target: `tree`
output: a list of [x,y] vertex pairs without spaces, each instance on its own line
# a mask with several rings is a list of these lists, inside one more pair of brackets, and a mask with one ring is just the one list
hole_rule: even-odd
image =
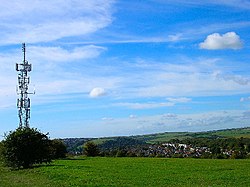
[[233,159],[240,159],[244,158],[244,154],[243,156],[242,152],[238,151],[234,151],[230,158]]
[[62,141],[58,139],[55,139],[51,141],[51,143],[53,154],[53,159],[64,158],[66,157],[67,149],[66,151],[66,146]]
[[0,141],[0,162],[2,158],[3,145],[2,141],[1,143]]
[[221,153],[221,149],[218,145],[214,144],[212,145],[211,145],[210,149],[213,154],[220,154]]
[[51,142],[46,134],[41,133],[37,129],[25,127],[21,127],[23,128],[19,128],[5,136],[5,140],[3,142],[3,158],[6,165],[11,167],[14,168],[27,168],[31,167],[35,164],[48,163],[50,163],[52,158],[52,153]]
[[246,146],[246,150],[249,154],[250,152],[250,144],[249,142]]
[[85,143],[83,147],[84,151],[84,154],[87,156],[97,156],[99,155],[99,151],[97,146],[94,142],[88,141],[90,142]]
[[127,155],[127,151],[123,149],[119,149],[116,154],[116,157],[126,157]]

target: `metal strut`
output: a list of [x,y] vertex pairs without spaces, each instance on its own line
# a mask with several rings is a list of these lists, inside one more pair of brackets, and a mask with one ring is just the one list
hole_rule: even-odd
[[35,94],[33,93],[28,93],[28,86],[30,81],[30,77],[28,75],[28,71],[29,73],[32,69],[32,66],[28,62],[26,59],[26,47],[25,43],[22,44],[23,58],[23,62],[19,64],[17,62],[16,67],[16,71],[18,71],[18,80],[17,93],[19,96],[18,100],[17,98],[17,103],[19,122],[19,127],[29,127],[30,111],[30,98],[27,96],[30,94]]

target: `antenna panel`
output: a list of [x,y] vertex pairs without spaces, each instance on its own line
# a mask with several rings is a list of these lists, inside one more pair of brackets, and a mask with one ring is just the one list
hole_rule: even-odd
[[33,94],[32,93],[28,93],[28,87],[30,82],[30,78],[28,75],[28,71],[29,73],[32,69],[32,65],[25,59],[26,52],[26,48],[25,43],[22,44],[23,58],[23,63],[18,64],[17,62],[16,65],[16,71],[18,71],[18,80],[17,93],[19,96],[19,98],[17,100],[18,116],[20,121],[19,122],[19,127],[29,127],[30,111],[30,99],[28,96],[29,94]]

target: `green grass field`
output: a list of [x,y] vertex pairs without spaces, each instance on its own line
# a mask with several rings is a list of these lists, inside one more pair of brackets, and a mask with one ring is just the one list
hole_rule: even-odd
[[30,169],[16,171],[12,171],[0,165],[0,186],[5,187],[18,186],[16,187],[29,186],[39,186],[43,187],[48,186],[54,187],[79,186],[250,186],[250,160],[222,160],[190,159],[173,159],[151,158],[107,158],[103,157],[89,158],[77,157],[79,158],[68,160],[59,160],[55,161],[50,165],[37,167]]

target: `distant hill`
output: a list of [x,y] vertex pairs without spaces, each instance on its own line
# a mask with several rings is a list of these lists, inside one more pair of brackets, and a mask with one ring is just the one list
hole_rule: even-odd
[[250,138],[250,127],[246,127],[244,128],[240,128],[228,129],[218,130],[203,132],[169,132],[153,134],[136,136],[133,136],[133,138],[152,144],[157,143],[161,143],[169,141],[172,139],[177,139],[181,140],[189,138],[234,138],[238,138],[242,137],[246,138]]
[[92,141],[101,147],[105,147],[124,146],[122,147],[131,146],[135,146],[145,144],[158,144],[166,142],[170,142],[168,141],[175,139],[183,140],[189,138],[206,138],[210,139],[225,138],[238,138],[242,137],[246,138],[250,138],[250,127],[246,127],[244,128],[240,128],[228,129],[218,130],[203,132],[170,132],[151,134],[146,135],[115,137],[93,138],[72,138],[62,139],[65,143],[67,147],[69,152],[74,153],[80,153],[82,150],[82,145],[88,141]]

